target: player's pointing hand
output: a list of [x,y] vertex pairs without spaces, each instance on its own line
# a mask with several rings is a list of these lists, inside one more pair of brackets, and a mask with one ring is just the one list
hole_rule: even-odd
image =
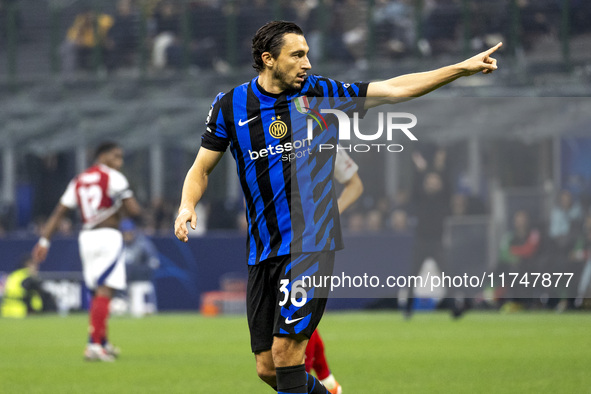
[[482,71],[485,75],[493,72],[498,68],[497,64],[497,60],[491,56],[495,52],[502,46],[502,42],[499,42],[498,44],[491,48],[468,59],[461,63],[462,68],[465,70],[466,77]]
[[188,233],[187,222],[190,222],[191,229],[195,230],[196,228],[197,215],[194,209],[184,208],[180,210],[180,211],[175,221],[175,234],[178,239],[183,242],[188,242]]

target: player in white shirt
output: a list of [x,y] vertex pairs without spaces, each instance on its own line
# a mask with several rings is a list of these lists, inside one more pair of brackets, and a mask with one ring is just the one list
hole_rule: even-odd
[[38,263],[46,259],[50,246],[50,240],[62,218],[71,210],[78,209],[83,222],[83,228],[79,235],[79,247],[85,284],[93,293],[90,309],[90,335],[89,342],[85,350],[85,358],[89,360],[114,361],[118,351],[107,340],[107,324],[110,300],[116,290],[124,290],[126,286],[125,265],[122,234],[119,230],[119,223],[122,215],[137,216],[141,213],[141,209],[129,187],[126,177],[119,171],[123,164],[123,150],[114,142],[105,142],[96,149],[95,164],[74,178],[70,183],[43,229],[41,237],[33,249],[33,257]]
[[358,166],[343,149],[339,149],[336,155],[334,177],[337,181],[345,186],[337,201],[339,213],[343,212],[359,198],[363,191],[363,184],[358,174]]
[[[343,212],[359,198],[363,191],[363,184],[358,174],[358,166],[349,156],[344,150],[338,149],[336,155],[334,177],[338,182],[345,186],[337,201],[339,213]],[[310,338],[305,351],[305,367],[307,372],[314,370],[318,379],[326,388],[332,394],[341,394],[342,390],[341,386],[335,379],[328,365],[324,349],[324,343],[317,330],[315,330]]]

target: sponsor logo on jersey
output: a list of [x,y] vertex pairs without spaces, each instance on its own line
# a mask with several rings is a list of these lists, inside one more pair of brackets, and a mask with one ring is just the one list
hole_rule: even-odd
[[297,150],[301,150],[307,147],[306,153],[310,149],[309,147],[311,141],[307,139],[303,139],[301,140],[297,140],[293,142],[287,142],[283,144],[274,145],[269,145],[265,148],[255,151],[249,150],[248,152],[251,160],[256,160],[263,157],[267,157],[276,155],[280,154],[283,155],[286,153]]

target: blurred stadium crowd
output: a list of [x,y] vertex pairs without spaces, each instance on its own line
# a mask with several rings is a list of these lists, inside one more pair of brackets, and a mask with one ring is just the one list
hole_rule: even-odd
[[[254,0],[114,0],[99,2],[80,0],[55,0],[40,2],[21,0],[2,0],[0,4],[1,42],[9,57],[15,51],[44,54],[49,50],[51,62],[30,61],[28,65],[20,64],[18,72],[62,71],[68,73],[78,70],[113,70],[132,67],[181,68],[192,66],[228,74],[233,66],[250,63],[250,39],[258,27],[272,19],[294,20],[304,28],[311,50],[310,55],[312,63],[325,60],[366,68],[377,58],[397,58],[474,52],[503,40],[513,51],[529,52],[558,37],[565,46],[566,40],[590,32],[591,5],[583,0],[331,0],[285,1]],[[10,42],[19,41],[18,49]]]
[[[250,40],[256,29],[270,19],[293,19],[305,29],[313,71],[344,80],[370,80],[439,66],[503,41],[503,67],[487,82],[472,78],[477,86],[463,92],[477,96],[494,85],[496,95],[586,95],[591,73],[591,2],[584,0],[315,0],[300,1],[240,0],[115,0],[97,2],[78,0],[0,0],[0,87],[2,199],[0,206],[0,236],[28,236],[39,233],[38,226],[49,214],[70,178],[85,165],[94,143],[104,138],[118,139],[127,150],[125,171],[147,211],[141,226],[147,234],[171,235],[183,176],[195,156],[209,104],[216,93],[252,78]],[[474,141],[464,135],[443,141],[445,130],[440,137],[426,138],[419,148],[397,160],[395,174],[384,169],[389,159],[352,154],[367,191],[341,221],[348,234],[370,234],[374,232],[413,233],[420,218],[421,197],[435,200],[432,221],[439,226],[449,217],[495,215],[493,190],[504,190],[508,202],[520,198],[508,190],[529,190],[534,210],[524,211],[524,204],[506,204],[496,260],[508,264],[543,264],[536,256],[558,256],[570,264],[588,260],[591,249],[591,181],[565,172],[560,180],[556,175],[561,139],[556,135],[543,135],[506,142],[501,138],[474,150]],[[216,230],[246,231],[242,200],[230,164],[222,161],[200,212],[201,233]],[[73,236],[77,221],[70,217],[61,224],[60,234]],[[477,163],[481,168],[478,178],[466,186],[467,172]],[[438,158],[445,157],[445,166],[437,165]]]

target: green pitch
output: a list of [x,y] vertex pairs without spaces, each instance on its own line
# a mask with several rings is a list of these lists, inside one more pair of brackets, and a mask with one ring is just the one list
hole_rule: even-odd
[[[591,314],[526,313],[509,315],[493,313],[470,313],[458,321],[452,321],[446,313],[418,313],[409,321],[404,321],[398,312],[376,313],[328,313],[320,326],[333,372],[347,394],[394,393],[591,393]],[[163,314],[140,319],[121,317],[111,319],[111,339],[122,348],[122,357],[114,364],[83,362],[82,357],[87,319],[85,315],[32,317],[25,320],[0,320],[0,393],[233,393],[273,393],[256,376],[244,317],[207,318],[190,314]]]

